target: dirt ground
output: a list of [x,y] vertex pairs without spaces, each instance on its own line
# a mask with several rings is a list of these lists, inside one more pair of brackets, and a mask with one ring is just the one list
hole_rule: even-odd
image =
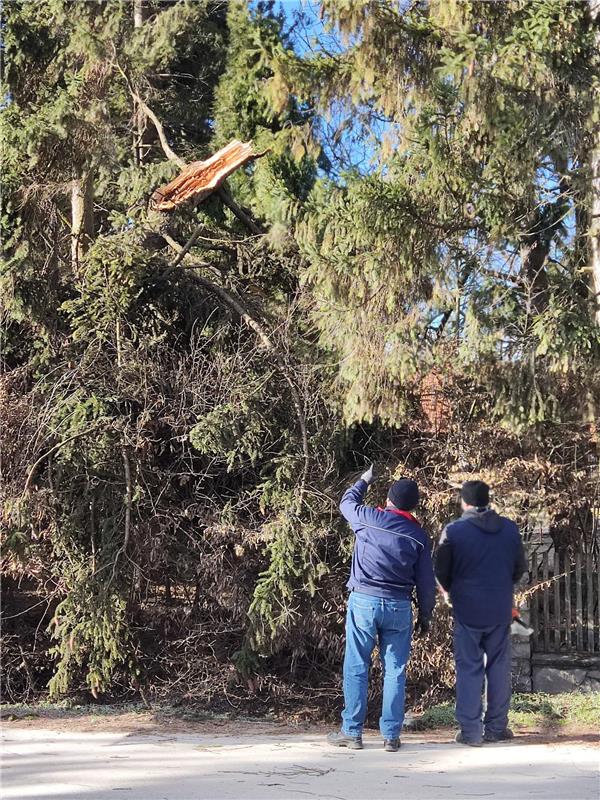
[[[17,712],[2,716],[2,725],[7,729],[24,729],[90,733],[99,732],[135,735],[160,735],[177,733],[205,736],[236,736],[247,735],[268,736],[310,734],[315,736],[324,735],[335,726],[302,722],[289,724],[279,721],[268,721],[257,719],[246,719],[232,720],[209,716],[204,719],[187,719],[177,715],[167,715],[161,711],[127,711],[111,713],[88,713],[73,715],[61,710],[42,710],[34,713]],[[600,732],[588,726],[570,724],[550,729],[546,727],[516,727],[514,731],[531,742],[542,743],[583,743],[600,748]],[[434,742],[448,742],[453,739],[454,729],[444,729],[414,732],[403,731],[403,740],[415,736],[421,741]],[[377,736],[378,731],[366,729],[365,734]]]

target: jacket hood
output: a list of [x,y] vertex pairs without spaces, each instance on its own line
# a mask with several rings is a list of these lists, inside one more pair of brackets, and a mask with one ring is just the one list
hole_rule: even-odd
[[502,525],[501,519],[497,512],[491,509],[487,509],[484,511],[468,510],[463,513],[461,519],[472,523],[482,530],[487,533],[496,533],[501,529]]

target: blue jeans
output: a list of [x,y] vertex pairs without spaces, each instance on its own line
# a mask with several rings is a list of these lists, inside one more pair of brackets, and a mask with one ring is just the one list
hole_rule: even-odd
[[412,614],[410,600],[393,600],[352,592],[348,604],[346,623],[346,645],[343,674],[344,678],[343,685],[345,705],[342,715],[342,731],[349,736],[361,736],[367,708],[368,674],[373,649],[378,641],[383,673],[383,695],[380,731],[385,740],[399,738],[404,718],[405,684],[405,667],[410,651],[412,628]]
[[492,734],[502,734],[507,727],[509,706],[511,695],[511,657],[510,626],[505,624],[483,629],[476,629],[463,625],[455,619],[454,628],[454,647],[456,667],[456,717],[465,738],[479,740],[482,736],[482,721],[483,707],[482,696],[485,680],[486,688],[486,708],[483,723],[486,732]]

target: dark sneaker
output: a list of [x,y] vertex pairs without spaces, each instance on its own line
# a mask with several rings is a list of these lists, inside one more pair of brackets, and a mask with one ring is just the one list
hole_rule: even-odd
[[455,742],[457,743],[466,745],[474,747],[481,747],[483,743],[481,739],[466,739],[464,736],[462,731],[458,731],[455,737]]
[[362,737],[360,736],[356,737],[348,736],[341,731],[338,731],[327,734],[327,741],[330,745],[338,747],[345,747],[357,750],[363,749]]
[[384,739],[384,750],[387,752],[397,752],[401,745],[400,741],[397,737],[396,739]]
[[488,733],[487,729],[484,734],[483,741],[487,743],[492,743],[511,740],[514,738],[514,734],[511,729],[507,728],[503,732],[497,733],[490,731]]

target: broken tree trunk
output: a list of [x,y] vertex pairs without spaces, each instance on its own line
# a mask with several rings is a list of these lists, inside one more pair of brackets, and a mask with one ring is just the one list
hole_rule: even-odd
[[196,161],[186,166],[178,176],[168,184],[156,190],[151,199],[151,205],[154,210],[161,211],[170,211],[184,203],[191,201],[197,203],[220,188],[229,175],[247,163],[261,157],[265,153],[254,153],[251,142],[244,143],[238,140],[234,140],[205,161]]

